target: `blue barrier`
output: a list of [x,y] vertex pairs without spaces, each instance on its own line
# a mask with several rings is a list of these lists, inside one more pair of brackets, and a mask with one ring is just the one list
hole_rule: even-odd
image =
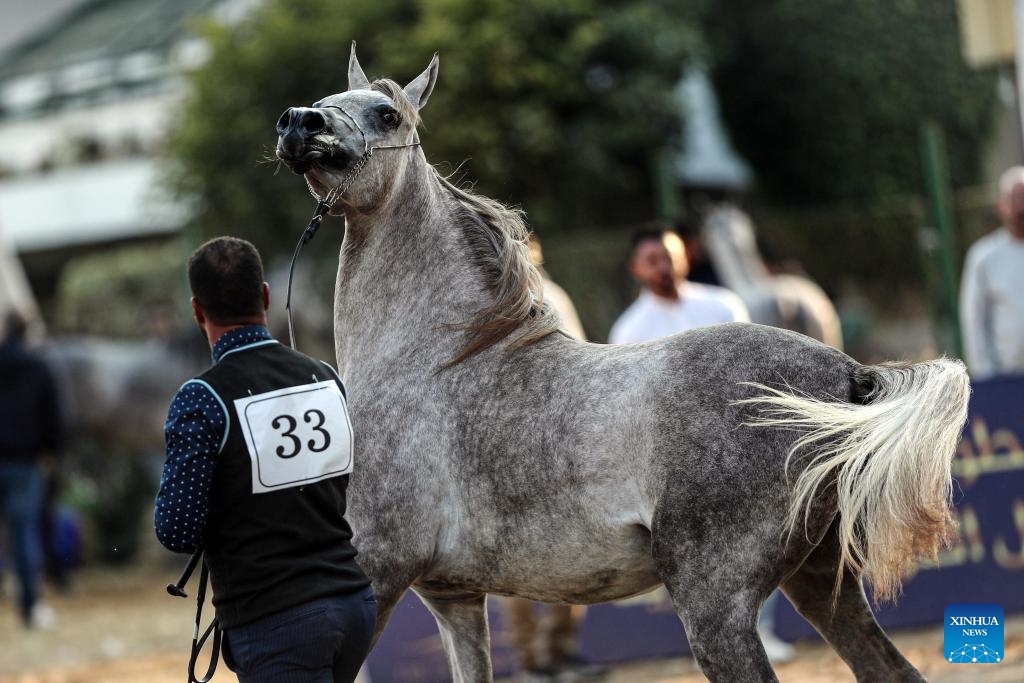
[[[905,583],[905,593],[895,605],[886,605],[877,611],[878,620],[886,629],[941,625],[947,603],[999,603],[1007,613],[1024,611],[1024,447],[1024,376],[975,383],[968,422],[954,464],[956,510],[960,523],[959,539],[940,558],[939,566],[927,565]],[[588,612],[580,633],[581,654],[592,662],[614,662],[688,655],[684,631],[663,589],[633,600],[594,606]],[[372,683],[438,683],[451,680],[434,620],[415,596],[409,594],[398,605],[385,632],[367,663]],[[489,601],[494,669],[497,676],[512,673],[516,666],[497,598]],[[816,632],[782,599],[776,605],[776,632],[786,640],[817,637]]]

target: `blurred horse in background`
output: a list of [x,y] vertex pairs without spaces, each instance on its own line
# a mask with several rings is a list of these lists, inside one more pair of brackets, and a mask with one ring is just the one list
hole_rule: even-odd
[[723,286],[727,287],[739,295],[749,310],[752,322],[793,330],[841,350],[844,346],[839,316],[830,299],[818,285],[803,275],[771,273],[758,250],[754,232],[749,217],[735,206],[724,205],[713,208],[705,219],[702,236],[711,260]]
[[193,334],[166,340],[134,341],[79,337],[57,337],[47,344],[45,352],[61,390],[67,427],[73,438],[94,438],[112,451],[127,451],[163,454],[163,427],[169,399],[185,378],[194,375],[209,363],[208,350],[201,345],[198,336]]

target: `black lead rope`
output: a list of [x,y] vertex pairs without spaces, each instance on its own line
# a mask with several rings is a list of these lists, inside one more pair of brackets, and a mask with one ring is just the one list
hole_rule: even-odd
[[[202,610],[205,601],[209,572],[203,556],[203,549],[199,548],[190,558],[179,580],[175,583],[166,585],[167,592],[174,597],[187,598],[187,593],[184,588],[198,564],[202,560],[197,598],[197,607],[188,670],[188,683],[209,683],[213,677],[219,662],[222,637],[222,632],[216,617],[200,636]],[[213,636],[211,658],[206,672],[202,678],[196,677],[196,667],[199,655],[211,635]]]
[[298,256],[303,246],[311,240],[319,228],[330,206],[326,197],[318,202],[316,209],[307,226],[301,235],[293,253],[289,269],[286,300],[286,310],[290,344],[292,349],[296,349],[296,343],[291,308],[291,299],[293,275]]
[[356,117],[339,105],[323,105],[323,107],[337,110],[351,123],[351,127],[359,132],[364,146],[364,153],[349,169],[338,185],[319,198],[310,184],[310,192],[318,202],[317,207],[308,225],[301,235],[294,251],[289,270],[288,286],[286,298],[286,309],[290,344],[291,348],[297,350],[290,305],[291,301],[292,279],[297,258],[302,247],[313,238],[328,210],[344,195],[373,155],[376,150],[390,150],[417,147],[421,144],[418,139],[411,143],[396,145],[370,145],[363,129]]
[[[209,572],[207,565],[204,561],[201,569],[199,587],[197,597],[197,607],[190,659],[188,669],[188,683],[209,683],[213,677],[219,663],[222,635],[218,621],[215,617],[200,637],[202,608],[204,604]],[[196,676],[196,666],[199,655],[209,637],[213,635],[211,650],[210,661],[205,674],[201,679]]]
[[[286,301],[286,309],[290,346],[297,351],[291,308],[291,299],[293,275],[298,256],[303,246],[313,238],[327,213],[337,200],[342,197],[371,158],[375,150],[389,150],[416,147],[420,145],[419,141],[407,144],[393,145],[369,146],[363,138],[366,151],[349,169],[340,183],[321,198],[316,195],[310,186],[310,192],[318,201],[316,209],[307,226],[301,235],[296,246],[290,263]],[[352,119],[356,126],[362,132],[356,121]],[[338,107],[331,107],[343,111]]]

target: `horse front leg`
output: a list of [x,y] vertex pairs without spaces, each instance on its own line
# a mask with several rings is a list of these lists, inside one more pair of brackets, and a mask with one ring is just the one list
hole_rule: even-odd
[[388,622],[391,614],[395,607],[404,595],[411,584],[411,580],[396,580],[392,577],[382,578],[381,579],[373,578],[373,586],[377,604],[377,620],[370,649],[372,651]]
[[486,593],[452,595],[430,594],[414,588],[423,602],[434,616],[439,628],[443,646],[447,656],[453,683],[490,683],[493,679],[490,651],[489,631],[486,607]]
[[375,529],[363,529],[363,534],[355,540],[359,551],[357,561],[364,572],[371,580],[377,603],[377,619],[371,647],[371,652],[387,624],[391,614],[408,589],[423,571],[430,555],[429,547],[418,548],[404,539],[380,533]]

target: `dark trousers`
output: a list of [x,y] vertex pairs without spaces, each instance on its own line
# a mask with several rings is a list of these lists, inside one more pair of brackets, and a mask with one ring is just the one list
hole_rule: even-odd
[[23,619],[28,623],[39,592],[39,568],[40,562],[39,529],[42,500],[42,478],[36,465],[30,462],[0,462],[0,517],[5,518],[10,532],[10,552],[20,586],[20,612]]
[[377,604],[371,586],[361,592],[319,599],[276,613],[247,624],[224,630],[224,661],[242,683],[352,683],[368,653],[376,624]]

